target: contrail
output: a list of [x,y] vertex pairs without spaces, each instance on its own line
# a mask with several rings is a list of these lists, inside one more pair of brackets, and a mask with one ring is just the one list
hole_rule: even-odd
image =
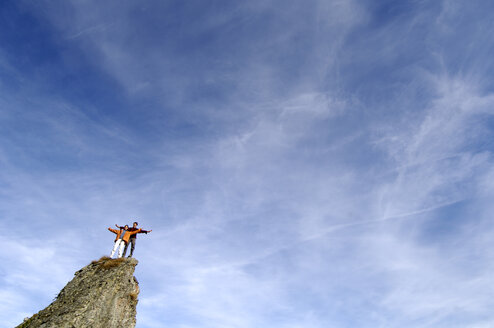
[[110,26],[113,24],[109,24],[103,23],[105,24],[101,24],[90,27],[82,30],[74,34],[67,37],[66,39],[74,39],[88,32],[99,29],[104,28],[108,26]]
[[241,267],[258,261],[280,252],[294,247],[302,243],[320,238],[330,233],[347,228],[355,226],[375,223],[382,222],[394,219],[401,219],[428,212],[457,203],[465,199],[463,198],[454,200],[436,204],[436,205],[418,210],[384,217],[377,219],[366,220],[340,224],[332,226],[319,233],[308,236],[285,245],[284,246],[275,248],[261,253],[244,260],[241,260],[237,262],[224,265],[215,266],[214,269],[222,269],[236,267]]
[[325,230],[321,232],[304,238],[298,241],[303,242],[319,238],[333,231],[355,226],[386,221],[394,219],[399,219],[409,217],[411,216],[428,212],[447,206],[457,203],[465,199],[463,198],[458,199],[437,204],[433,206],[421,209],[414,211],[403,213],[387,216],[377,219],[366,220],[347,223],[332,226]]

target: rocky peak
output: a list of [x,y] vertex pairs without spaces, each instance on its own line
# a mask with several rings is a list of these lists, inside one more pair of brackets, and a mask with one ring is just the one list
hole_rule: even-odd
[[47,307],[23,322],[17,328],[39,327],[44,328],[52,327],[69,328],[89,327],[98,328],[122,328],[135,327],[136,321],[136,308],[139,291],[138,283],[133,274],[138,261],[132,258],[111,259],[107,257],[103,257],[91,263],[75,273],[75,277],[62,289],[54,301]]

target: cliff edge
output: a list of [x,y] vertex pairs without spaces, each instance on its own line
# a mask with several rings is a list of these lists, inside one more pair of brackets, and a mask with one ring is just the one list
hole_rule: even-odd
[[97,328],[126,328],[135,327],[137,298],[139,291],[138,283],[133,274],[138,261],[132,258],[111,259],[103,256],[101,259],[93,262],[75,273],[75,277],[62,289],[54,301],[47,307],[23,322],[15,328],[47,328],[51,327],[70,328],[92,327]]

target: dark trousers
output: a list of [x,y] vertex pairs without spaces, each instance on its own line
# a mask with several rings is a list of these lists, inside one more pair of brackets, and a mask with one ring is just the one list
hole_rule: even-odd
[[127,251],[127,249],[130,242],[131,246],[130,253],[129,257],[132,257],[133,253],[135,248],[136,238],[130,238],[129,243],[127,243],[126,244],[123,252],[123,256],[125,256]]

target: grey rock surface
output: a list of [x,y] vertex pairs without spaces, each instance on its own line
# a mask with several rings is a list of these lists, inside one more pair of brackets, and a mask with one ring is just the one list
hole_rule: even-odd
[[137,298],[139,291],[138,283],[133,274],[138,261],[132,258],[111,259],[105,257],[93,262],[75,273],[75,277],[62,289],[54,301],[47,307],[23,322],[17,328],[37,327],[46,328],[56,327],[65,328],[91,327],[96,328],[120,328],[135,327]]

